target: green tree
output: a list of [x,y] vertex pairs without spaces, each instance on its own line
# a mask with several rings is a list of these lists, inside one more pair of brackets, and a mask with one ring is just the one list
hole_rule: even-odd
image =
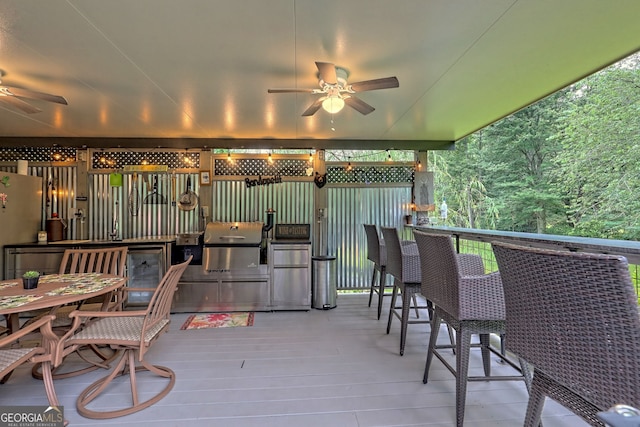
[[445,197],[449,208],[448,225],[460,227],[494,229],[498,218],[496,206],[492,198],[488,196],[483,180],[485,162],[483,158],[483,133],[479,132],[461,140],[456,145],[456,150],[450,151],[433,153],[430,158],[431,167],[434,172],[436,193],[436,204],[440,204]]
[[636,54],[624,61],[595,74],[572,86],[567,98],[568,102],[562,118],[564,125],[558,137],[563,149],[556,159],[556,185],[559,193],[563,194],[566,211],[567,234],[624,239],[640,239],[639,221],[640,217],[640,86],[640,55]]
[[557,152],[559,145],[553,136],[556,132],[558,112],[563,106],[563,92],[558,92],[508,117],[486,129],[486,138],[490,141],[488,153],[491,163],[487,173],[488,186],[493,197],[499,201],[498,205],[501,219],[497,226],[501,229],[530,232],[545,233],[549,222],[561,211],[560,197],[552,187],[550,181],[552,161]]
[[556,127],[556,118],[562,103],[562,93],[558,93],[512,115],[458,142],[454,153],[443,153],[441,189],[448,195],[447,200],[453,200],[453,217],[458,225],[465,226],[545,233],[551,212],[554,219],[560,211],[560,197],[554,192],[549,180],[550,161],[555,155],[558,145],[553,137]]

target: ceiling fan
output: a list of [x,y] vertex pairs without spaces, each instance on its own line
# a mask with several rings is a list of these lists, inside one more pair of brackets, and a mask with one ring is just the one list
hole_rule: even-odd
[[268,89],[268,93],[286,93],[299,92],[317,94],[323,95],[315,101],[303,112],[302,116],[311,116],[317,112],[321,107],[331,114],[337,113],[343,108],[345,104],[353,108],[365,116],[375,110],[375,108],[353,95],[353,94],[366,91],[399,87],[399,83],[396,76],[358,82],[350,84],[347,83],[348,71],[331,63],[321,62],[315,62],[318,71],[319,83],[320,89]]
[[[0,79],[0,102],[10,105],[28,114],[32,114],[42,111],[42,110],[29,104],[21,99],[19,98],[37,99],[61,104],[68,105],[67,101],[64,97],[30,90],[2,85]],[[0,70],[0,78],[3,74]]]

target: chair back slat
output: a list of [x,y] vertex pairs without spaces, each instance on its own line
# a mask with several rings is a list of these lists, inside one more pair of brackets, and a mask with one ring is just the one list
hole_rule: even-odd
[[380,255],[380,243],[376,225],[370,224],[364,224],[364,227],[367,239],[367,259],[373,262],[378,265],[382,265]]
[[116,247],[114,248],[98,248],[76,249],[69,249],[65,250],[59,269],[59,274],[70,273],[86,273],[95,272],[125,276],[126,268],[125,270],[128,248],[126,247]]
[[386,268],[387,274],[389,274],[396,278],[402,282],[403,273],[402,264],[402,255],[400,242],[396,228],[381,227],[381,230],[385,244],[386,252],[386,260],[387,264]]
[[493,247],[503,283],[506,311],[506,347],[546,375],[603,410],[617,404],[640,405],[640,322],[637,299],[630,276],[627,260],[621,256],[568,252],[526,247],[494,242]]
[[[146,313],[141,336],[144,341],[145,331],[150,329],[158,323],[164,320],[169,320],[174,293],[176,291],[178,283],[182,275],[194,256],[190,256],[186,261],[180,264],[172,265],[165,274],[151,297]],[[141,347],[141,353],[143,353],[144,344]]]
[[435,305],[440,307],[445,311],[458,318],[460,317],[459,272],[458,258],[450,235],[426,233],[414,229],[414,234],[420,255],[422,279],[422,293]]
[[381,227],[384,243],[384,250],[386,253],[386,271],[402,283],[421,283],[421,278],[419,256],[416,244],[412,241],[400,241],[398,230],[394,228]]

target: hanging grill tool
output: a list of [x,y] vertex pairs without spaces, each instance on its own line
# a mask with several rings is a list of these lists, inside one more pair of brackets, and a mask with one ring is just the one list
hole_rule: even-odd
[[191,178],[192,177],[188,176],[186,182],[186,190],[180,195],[178,203],[178,207],[183,211],[190,211],[196,208],[199,200],[198,196],[191,189]]
[[154,175],[153,182],[153,188],[152,192],[145,197],[144,202],[146,204],[150,204],[154,205],[161,204],[167,204],[167,200],[162,194],[158,193],[158,180],[157,175]]
[[139,211],[140,197],[138,187],[138,174],[134,172],[132,175],[131,186],[129,197],[129,211],[132,216],[137,216]]

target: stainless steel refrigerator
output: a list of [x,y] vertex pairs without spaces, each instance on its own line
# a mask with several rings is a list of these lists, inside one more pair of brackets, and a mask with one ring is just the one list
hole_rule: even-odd
[[4,246],[9,245],[36,242],[38,233],[42,226],[42,193],[43,189],[41,177],[4,172],[0,172],[0,248],[0,274],[4,280]]

